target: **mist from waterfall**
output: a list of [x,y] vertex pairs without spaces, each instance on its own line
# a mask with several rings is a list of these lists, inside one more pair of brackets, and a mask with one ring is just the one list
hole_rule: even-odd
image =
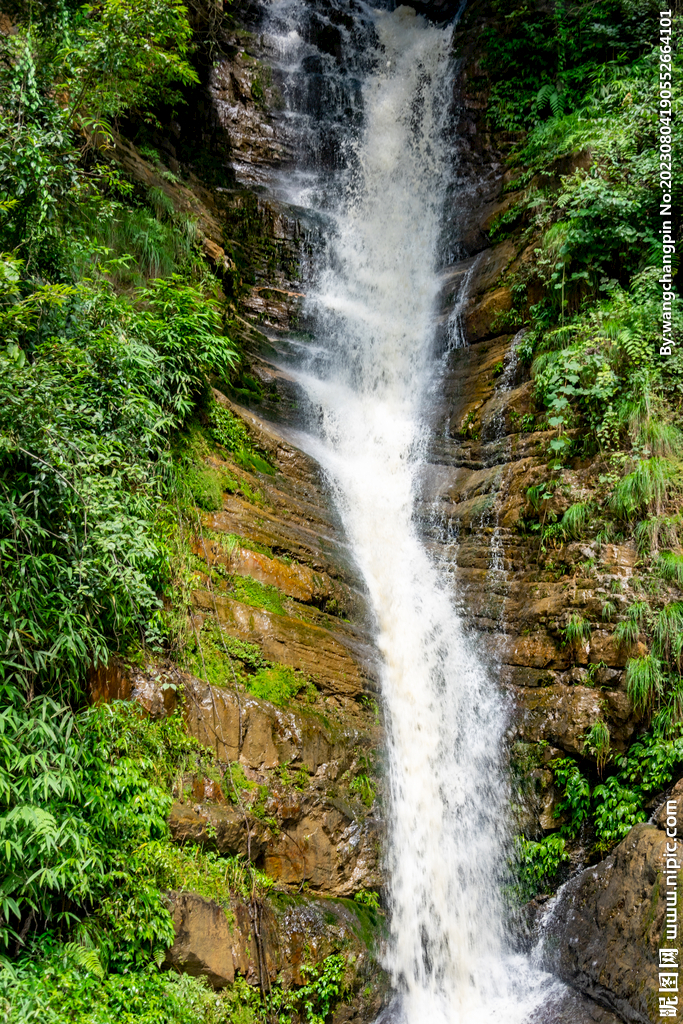
[[[324,252],[307,288],[306,314],[316,339],[297,374],[306,394],[316,436],[306,444],[327,472],[350,545],[369,592],[382,660],[381,687],[387,725],[389,838],[385,864],[388,881],[390,934],[384,959],[397,995],[391,1018],[411,1024],[479,1024],[484,1020],[510,1024],[527,1020],[547,990],[545,978],[505,949],[501,884],[505,869],[509,793],[501,763],[506,717],[504,703],[455,610],[451,583],[439,572],[422,542],[416,513],[420,473],[426,459],[428,403],[440,365],[435,344],[442,229],[449,186],[452,28],[436,28],[403,6],[394,12],[372,12],[376,43],[361,83],[363,123],[348,139],[344,170],[327,192],[324,172],[313,172],[307,183],[329,219]],[[291,34],[287,45],[302,46]]]

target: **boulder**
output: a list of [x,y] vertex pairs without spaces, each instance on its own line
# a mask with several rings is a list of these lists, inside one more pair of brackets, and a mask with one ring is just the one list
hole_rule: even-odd
[[301,763],[313,773],[323,764],[344,756],[361,738],[356,730],[323,722],[320,716],[300,710],[283,709],[263,700],[230,688],[212,686],[192,677],[186,677],[184,689],[185,703],[184,712],[187,731],[206,746],[212,747],[221,761],[239,761],[253,769],[267,769],[294,762]]
[[[348,900],[329,900],[276,893],[267,898],[248,900],[234,895],[226,907],[191,892],[170,892],[167,897],[175,931],[175,941],[166,954],[165,966],[186,973],[205,976],[216,990],[231,984],[237,973],[254,986],[280,981],[285,988],[306,982],[300,967],[320,963],[331,954],[343,950],[348,954],[347,982],[358,1012],[358,1004],[372,995],[373,1012],[361,1018],[369,1022],[375,1019],[387,984],[372,955],[384,929],[382,914]],[[372,991],[359,991],[368,981],[372,981]]]
[[611,746],[622,751],[633,734],[636,723],[632,716],[632,706],[626,695],[618,691],[603,692],[592,687],[557,683],[536,688],[509,686],[514,696],[516,729],[520,738],[527,742],[546,741],[575,756],[586,757],[585,741],[586,735],[598,720],[606,720],[610,731]]
[[205,976],[214,989],[220,989],[233,982],[235,974],[235,961],[233,955],[233,928],[225,909],[217,904],[192,893],[173,894],[170,906],[175,932],[175,941],[166,954],[165,965],[195,976]]
[[510,289],[506,287],[499,287],[485,296],[466,316],[467,337],[471,344],[490,336],[495,332],[496,324],[500,322],[500,317],[512,309],[512,294]]
[[[565,981],[612,1011],[629,1024],[652,1024],[659,1019],[658,947],[668,945],[664,932],[665,914],[664,878],[666,834],[650,823],[635,826],[610,856],[597,865],[581,871],[562,888],[542,923],[543,939],[542,948],[545,965]],[[679,886],[683,881],[681,874],[677,872]]]

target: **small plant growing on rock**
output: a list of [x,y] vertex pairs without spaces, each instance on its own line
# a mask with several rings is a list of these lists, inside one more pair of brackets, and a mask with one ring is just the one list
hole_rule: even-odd
[[574,645],[589,641],[591,633],[591,625],[583,616],[578,613],[572,613],[566,626],[563,631],[564,635],[565,643]]
[[683,556],[670,551],[664,551],[659,556],[654,567],[654,571],[661,577],[667,580],[670,580],[683,587]]
[[628,608],[625,619],[618,623],[615,630],[615,638],[620,645],[633,646],[637,641],[640,631],[644,626],[648,619],[650,610],[647,602],[641,601],[636,601]]
[[663,686],[663,679],[661,663],[655,655],[651,653],[642,657],[629,659],[626,669],[626,679],[627,695],[631,700],[637,712],[643,713],[652,709],[655,703],[656,698],[661,695]]
[[666,660],[676,665],[679,673],[681,669],[681,657],[683,650],[683,602],[673,602],[665,606],[658,614],[654,628],[654,642],[657,652]]
[[585,742],[585,748],[590,754],[596,758],[598,770],[601,775],[606,765],[610,759],[610,745],[611,741],[609,729],[605,722],[599,720],[594,723],[586,737]]
[[561,526],[564,536],[568,539],[579,539],[589,522],[591,510],[591,505],[587,502],[580,502],[572,505],[565,512],[561,521]]
[[367,807],[371,807],[374,802],[376,794],[374,786],[372,781],[367,774],[358,774],[351,782],[349,788],[351,793],[358,795],[362,801]]
[[379,894],[375,891],[371,890],[362,889],[354,895],[355,902],[368,907],[373,910],[378,910],[380,906]]
[[517,883],[512,889],[520,900],[527,901],[539,893],[555,887],[557,873],[561,865],[569,860],[569,854],[566,850],[566,842],[564,837],[558,833],[551,833],[538,842],[518,836],[516,842],[516,863]]
[[589,818],[590,806],[590,785],[574,760],[570,758],[552,760],[549,765],[553,772],[555,784],[563,795],[555,806],[554,815],[557,819],[566,819],[561,829],[562,834],[570,838],[575,837]]

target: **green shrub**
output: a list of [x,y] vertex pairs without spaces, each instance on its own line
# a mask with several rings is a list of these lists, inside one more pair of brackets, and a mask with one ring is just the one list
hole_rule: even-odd
[[158,947],[166,948],[173,940],[173,926],[159,890],[129,862],[133,851],[148,842],[168,838],[167,815],[171,805],[170,782],[180,765],[201,756],[198,744],[185,736],[178,717],[155,723],[141,718],[135,706],[115,705],[95,708],[76,714],[43,696],[26,709],[17,704],[0,711],[2,754],[0,790],[5,811],[0,815],[0,838],[6,858],[6,871],[0,883],[0,904],[5,924],[0,933],[0,943],[9,944],[17,923],[33,911],[51,926],[77,923],[76,910],[96,907],[94,923],[109,958],[135,963],[148,959]]
[[561,793],[561,797],[556,804],[554,814],[557,819],[566,818],[561,827],[561,834],[570,838],[574,838],[589,819],[590,811],[590,785],[574,760],[566,758],[552,760],[549,766],[553,772],[555,783]]
[[594,818],[599,850],[606,851],[622,840],[636,823],[647,820],[647,814],[643,808],[643,795],[639,790],[623,785],[619,777],[612,776],[594,789],[593,797],[596,804]]
[[559,867],[570,860],[565,838],[558,833],[551,833],[538,842],[519,836],[516,839],[515,859],[516,879],[515,891],[521,901],[526,901],[541,893],[553,888],[556,884]]

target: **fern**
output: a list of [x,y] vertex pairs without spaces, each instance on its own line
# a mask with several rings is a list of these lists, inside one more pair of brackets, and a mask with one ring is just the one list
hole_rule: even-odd
[[65,958],[71,958],[78,966],[82,967],[90,973],[101,979],[105,978],[105,972],[98,954],[94,949],[88,949],[82,945],[76,942],[69,942],[64,945],[64,952]]
[[639,634],[648,619],[650,610],[648,604],[643,601],[636,601],[628,608],[625,619],[618,623],[615,630],[615,637],[620,645],[632,646],[637,642]]
[[539,90],[536,97],[535,108],[537,115],[541,113],[547,105],[550,107],[553,117],[558,118],[563,115],[565,102],[563,95],[558,91],[557,87],[549,83],[545,83]]

